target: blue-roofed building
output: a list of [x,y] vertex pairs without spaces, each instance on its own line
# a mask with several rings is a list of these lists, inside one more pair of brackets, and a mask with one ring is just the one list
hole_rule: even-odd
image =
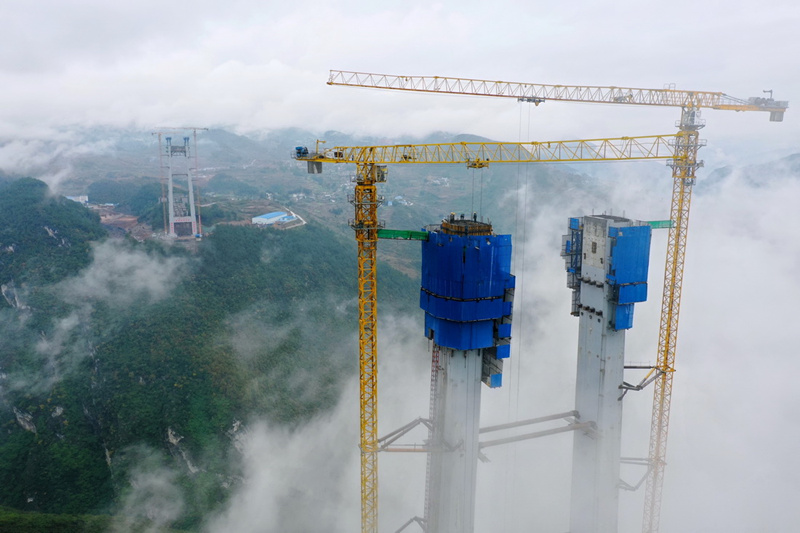
[[258,225],[272,225],[278,222],[287,217],[292,217],[294,216],[282,211],[277,211],[265,214],[254,217],[251,219],[253,224]]
[[251,218],[252,224],[262,227],[269,227],[279,229],[288,229],[304,225],[305,221],[299,216],[292,212],[277,211]]

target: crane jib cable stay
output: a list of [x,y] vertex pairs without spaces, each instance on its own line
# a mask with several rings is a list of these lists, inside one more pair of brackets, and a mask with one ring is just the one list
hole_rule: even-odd
[[643,519],[643,533],[655,533],[659,531],[662,493],[676,348],[682,286],[692,189],[696,176],[696,170],[703,165],[697,158],[698,149],[704,144],[697,132],[705,125],[699,117],[701,109],[707,108],[720,110],[769,112],[770,121],[781,122],[789,102],[772,99],[772,90],[763,91],[768,97],[735,98],[721,92],[679,90],[674,88],[652,89],[605,86],[579,86],[524,83],[432,76],[405,76],[330,70],[328,85],[335,85],[435,93],[512,98],[538,105],[548,100],[629,105],[681,107],[674,158],[667,163],[672,168],[673,188],[670,211],[672,224],[669,228],[656,365],[657,377],[654,382],[654,391],[648,461],[649,471],[647,478]]
[[309,173],[320,173],[322,163],[356,164],[355,191],[349,198],[354,207],[355,217],[349,221],[355,232],[358,248],[358,286],[361,481],[361,506],[362,533],[377,533],[378,516],[377,423],[378,419],[377,398],[377,243],[381,232],[385,232],[384,225],[378,218],[378,208],[384,198],[377,194],[377,184],[386,181],[388,164],[465,164],[469,168],[484,168],[495,163],[541,163],[672,159],[682,138],[676,134],[663,135],[582,140],[515,143],[475,142],[334,147],[320,150],[318,141],[314,150],[298,146],[291,155],[295,160],[307,162]]

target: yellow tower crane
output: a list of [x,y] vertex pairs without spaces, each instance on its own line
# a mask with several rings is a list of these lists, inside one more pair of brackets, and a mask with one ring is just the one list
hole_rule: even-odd
[[781,122],[789,102],[773,100],[771,90],[765,91],[770,97],[735,98],[720,92],[678,90],[673,88],[653,89],[618,87],[551,85],[430,76],[400,76],[331,70],[328,84],[422,92],[514,98],[537,105],[549,100],[594,103],[678,107],[682,109],[674,155],[670,162],[674,182],[671,204],[672,225],[669,230],[659,335],[648,460],[649,472],[647,479],[643,519],[643,533],[658,533],[671,399],[686,242],[688,229],[691,195],[696,171],[703,163],[697,159],[697,151],[703,144],[697,131],[705,125],[699,117],[701,108],[738,111],[765,111],[770,113],[770,121]]
[[318,142],[314,151],[298,146],[293,154],[294,159],[307,162],[309,173],[320,173],[322,163],[356,163],[355,192],[350,199],[354,206],[355,216],[349,223],[355,231],[358,248],[358,276],[360,408],[361,490],[361,521],[363,533],[377,533],[378,524],[377,354],[377,291],[376,278],[377,242],[384,225],[378,218],[378,207],[384,199],[377,192],[376,185],[386,179],[388,164],[443,164],[462,163],[471,168],[483,168],[493,163],[538,163],[639,160],[671,158],[681,141],[679,135],[670,135],[584,140],[518,143],[472,142],[433,144],[341,147],[328,148],[320,151]]

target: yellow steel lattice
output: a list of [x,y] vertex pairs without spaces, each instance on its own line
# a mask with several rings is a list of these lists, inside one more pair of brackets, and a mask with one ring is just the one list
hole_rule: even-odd
[[358,248],[359,345],[360,423],[362,531],[377,532],[378,516],[377,500],[378,480],[377,447],[377,312],[376,273],[378,220],[377,215],[378,197],[375,182],[375,165],[359,165],[354,198],[355,218],[353,222]]
[[674,88],[651,89],[626,87],[554,85],[433,76],[405,76],[331,70],[327,84],[411,91],[514,98],[539,103],[549,100],[597,103],[704,108],[743,111],[764,111],[782,113],[787,109],[789,103],[766,98],[739,99],[720,92],[679,90]]
[[317,153],[311,153],[306,156],[297,156],[298,159],[331,163],[410,164],[499,163],[567,162],[627,160],[669,158],[673,156],[673,147],[678,134],[665,135],[539,142],[476,142],[367,146],[346,146],[329,148]]

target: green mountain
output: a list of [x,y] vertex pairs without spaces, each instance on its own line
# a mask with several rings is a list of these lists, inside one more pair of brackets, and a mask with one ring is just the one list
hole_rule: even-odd
[[49,283],[57,281],[87,265],[89,261],[89,243],[104,236],[106,232],[99,224],[99,217],[78,204],[60,196],[53,196],[42,181],[26,178],[0,185],[0,284]]
[[[83,206],[55,196],[40,181],[25,179],[6,184],[0,192],[0,281],[4,288],[0,309],[0,505],[22,511],[60,515],[107,514],[136,530],[151,518],[125,515],[124,503],[145,469],[170,473],[184,506],[170,523],[175,528],[192,530],[199,527],[203,515],[222,505],[241,479],[235,442],[237,430],[256,418],[292,428],[335,405],[342,382],[357,371],[355,243],[314,222],[285,232],[243,226],[221,226],[194,251],[175,245],[106,238],[98,218]],[[382,307],[407,312],[416,306],[417,282],[385,265],[380,265]]]

